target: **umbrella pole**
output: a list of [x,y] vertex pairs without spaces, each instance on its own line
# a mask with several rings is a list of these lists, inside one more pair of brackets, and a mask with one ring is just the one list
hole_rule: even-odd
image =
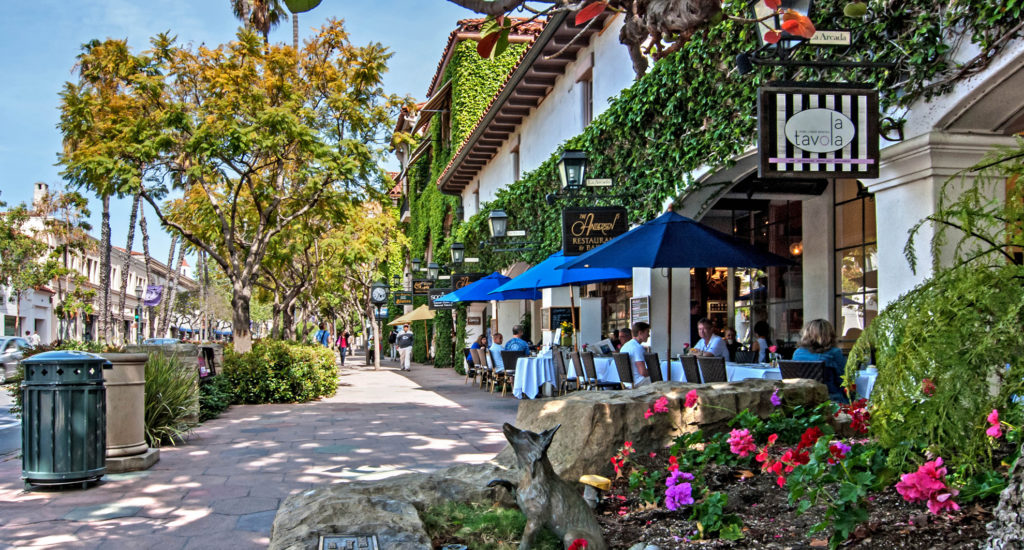
[[672,315],[673,317],[672,304],[672,287],[673,283],[672,279],[673,273],[673,268],[669,267],[668,270],[668,308],[667,331],[668,336],[667,345],[667,362],[668,379],[671,380],[671,365],[672,361],[671,354]]
[[[574,286],[570,284],[569,288],[570,292],[570,313],[573,325],[574,332],[578,328],[576,316],[575,311],[574,294],[573,292]],[[573,348],[576,353],[580,352],[579,351],[578,338],[577,339],[573,333]]]

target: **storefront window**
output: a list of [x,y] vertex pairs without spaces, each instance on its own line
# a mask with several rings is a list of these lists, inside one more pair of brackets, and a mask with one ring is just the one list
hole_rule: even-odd
[[763,210],[733,211],[733,232],[736,237],[757,247],[794,261],[793,266],[771,267],[765,270],[751,269],[736,269],[735,326],[739,340],[746,342],[753,341],[753,326],[760,321],[766,321],[770,328],[770,338],[773,342],[793,345],[797,341],[803,324],[802,255],[802,204],[798,201],[765,203]]
[[631,280],[616,282],[607,282],[596,285],[602,300],[603,313],[602,320],[602,335],[611,339],[620,328],[630,328],[630,298],[633,292]]
[[866,192],[861,184],[855,180],[838,180],[835,185],[835,246],[836,302],[834,323],[840,347],[847,351],[877,314],[878,308],[877,292],[878,276],[874,197]]

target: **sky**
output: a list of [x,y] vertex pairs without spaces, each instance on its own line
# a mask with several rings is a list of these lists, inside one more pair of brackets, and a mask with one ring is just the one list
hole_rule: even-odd
[[[182,43],[216,45],[232,40],[240,23],[232,14],[229,0],[37,0],[8,3],[0,22],[0,73],[6,76],[0,90],[0,199],[10,205],[31,201],[34,182],[46,182],[52,189],[64,186],[56,162],[62,139],[57,127],[59,116],[59,93],[65,82],[74,79],[73,66],[81,45],[93,39],[124,38],[135,51],[148,49],[150,36],[167,30]],[[394,53],[384,78],[385,91],[422,100],[439,61],[448,36],[459,19],[478,16],[445,0],[323,0],[320,6],[299,16],[300,42],[330,17],[343,19],[353,45],[381,42]],[[111,207],[112,245],[125,247],[131,200],[113,199]],[[155,214],[147,208],[146,216],[151,235],[150,252],[158,261],[166,261],[171,237],[159,227]],[[270,41],[292,43],[291,20],[271,31]],[[90,196],[94,237],[99,237],[101,201]],[[137,230],[134,249],[142,251],[140,237]]]

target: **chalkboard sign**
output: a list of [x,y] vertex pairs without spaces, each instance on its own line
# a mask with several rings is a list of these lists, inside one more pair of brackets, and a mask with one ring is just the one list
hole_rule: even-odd
[[567,322],[574,325],[578,324],[579,320],[579,307],[572,308],[568,307],[553,307],[542,309],[542,322],[547,322],[542,328],[546,330],[553,330],[559,328],[562,322]]
[[630,298],[631,324],[639,322],[650,323],[649,312],[649,296]]

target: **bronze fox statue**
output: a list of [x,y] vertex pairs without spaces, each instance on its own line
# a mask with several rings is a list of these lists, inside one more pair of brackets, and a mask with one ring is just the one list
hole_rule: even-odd
[[503,433],[515,452],[519,466],[523,473],[517,487],[507,480],[496,479],[488,483],[489,488],[500,485],[515,493],[517,502],[527,519],[519,550],[530,550],[538,533],[543,526],[550,528],[563,542],[564,547],[568,548],[576,539],[585,539],[587,543],[586,550],[606,550],[607,546],[603,538],[602,531],[591,510],[577,490],[555,473],[546,453],[560,425],[538,433],[518,429],[506,422],[503,426]]

